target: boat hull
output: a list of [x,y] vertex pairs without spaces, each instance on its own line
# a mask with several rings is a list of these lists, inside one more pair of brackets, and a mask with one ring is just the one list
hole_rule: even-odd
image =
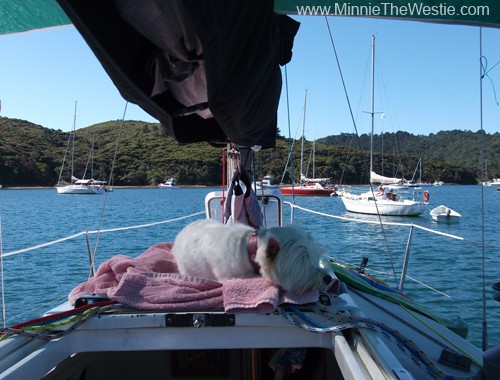
[[432,215],[433,220],[434,220],[439,223],[452,224],[459,223],[460,221],[460,217],[454,216],[449,216],[442,214],[441,215],[433,216]]
[[422,214],[425,207],[425,203],[406,200],[402,201],[379,200],[360,198],[353,198],[347,195],[341,196],[341,199],[348,212],[376,215],[397,216],[418,216]]
[[434,221],[441,223],[449,224],[460,223],[461,215],[457,212],[445,206],[442,205],[437,207],[430,211],[430,214]]
[[336,191],[333,189],[310,188],[296,187],[292,189],[292,187],[280,187],[280,191],[282,195],[289,196],[295,195],[296,196],[329,196]]
[[85,195],[102,194],[104,191],[102,187],[92,187],[76,185],[67,185],[69,186],[57,187],[56,189],[58,194],[78,194]]

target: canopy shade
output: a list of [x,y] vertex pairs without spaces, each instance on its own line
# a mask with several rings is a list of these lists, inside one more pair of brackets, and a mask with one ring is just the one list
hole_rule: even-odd
[[[347,2],[343,3],[332,0],[324,0],[313,3],[303,0],[274,0],[274,9],[276,13],[296,15],[303,13],[306,9],[301,7],[314,5],[330,7],[330,13],[340,16],[349,16],[356,17],[361,15],[353,14],[346,14],[350,9],[351,13],[362,8],[347,8],[348,4],[360,7],[364,6],[372,8],[363,8],[372,11],[371,15],[364,14],[360,16],[394,19],[412,20],[482,26],[500,27],[500,3],[496,0],[484,0],[470,8],[474,2],[467,0],[457,0],[446,2],[440,0],[396,1],[390,3],[384,0],[359,0],[355,2]],[[70,24],[71,22],[62,10],[55,0],[1,0],[0,5],[0,31],[1,35]],[[452,15],[450,8],[436,9],[442,12],[426,12],[425,6],[440,6],[445,3],[447,7],[453,6],[455,11]],[[417,8],[411,8],[404,14],[404,8],[385,8],[389,4],[397,7],[399,3],[404,6],[411,4],[416,4]],[[470,9],[469,14],[462,14],[462,10]],[[380,7],[380,14],[376,14],[376,6]],[[315,15],[322,15],[320,11]],[[318,6],[315,10],[319,10]]]
[[69,19],[60,7],[55,0],[2,0],[0,3],[0,35],[25,32],[40,29],[71,24]]
[[460,0],[447,1],[439,0],[397,0],[393,1],[381,0],[363,0],[339,2],[338,0],[322,0],[314,2],[303,0],[275,0],[275,11],[279,13],[323,16],[327,15],[334,16],[365,17],[381,18],[457,24],[496,27],[500,27],[500,3],[496,0],[484,0],[480,1]]
[[236,2],[229,0],[216,1],[176,0],[172,1],[154,0],[117,0],[113,1],[91,0],[57,0],[94,53],[124,98],[138,105],[161,123],[176,140],[182,143],[206,141],[215,144],[230,142],[243,146],[274,147],[277,131],[277,113],[282,83],[280,66],[289,62],[294,38],[300,24],[287,16],[274,14],[272,3],[266,0]]
[[[293,43],[299,24],[285,14],[323,14],[326,9],[330,14],[419,20],[425,21],[500,27],[500,4],[493,0],[485,0],[475,8],[461,0],[455,0],[449,4],[426,0],[415,2],[358,1],[354,4],[348,2],[320,1],[321,8],[312,9],[307,1],[277,0],[241,0],[196,1],[192,0],[43,0],[2,0],[0,4],[0,34],[6,34],[56,26],[74,24],[125,99],[138,105],[161,123],[176,140],[182,143],[205,141],[215,144],[230,142],[244,146],[274,147],[277,130],[277,113],[282,83],[280,66],[291,60]],[[414,3],[418,8],[402,9]],[[400,8],[386,10],[387,4]]]

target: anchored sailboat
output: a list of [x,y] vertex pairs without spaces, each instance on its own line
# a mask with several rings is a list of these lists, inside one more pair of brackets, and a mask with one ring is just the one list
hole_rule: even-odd
[[[89,179],[79,179],[74,176],[74,164],[75,144],[76,122],[77,101],[75,103],[75,107],[73,127],[72,133],[70,137],[72,142],[71,159],[71,165],[70,184],[66,185],[61,185],[61,179],[64,163],[64,159],[62,165],[58,184],[56,188],[58,194],[102,194],[104,190],[105,181],[94,180],[93,178]],[[93,166],[93,152],[94,146],[92,145],[89,160],[91,160]],[[91,169],[93,175],[93,168],[92,170]]]
[[335,192],[335,189],[329,187],[330,183],[330,178],[307,178],[303,173],[304,142],[305,136],[305,128],[307,95],[307,91],[306,89],[304,101],[303,124],[302,138],[301,143],[300,184],[297,186],[282,186],[280,189],[282,195],[311,196],[329,196]]
[[[374,123],[375,110],[374,109],[374,89],[375,85],[374,80],[375,58],[375,36],[372,36],[372,87],[371,92],[372,96],[371,103],[371,129],[370,164],[370,190],[361,194],[355,194],[348,192],[343,192],[341,199],[346,209],[351,212],[376,215],[405,216],[417,216],[422,214],[426,203],[410,199],[403,199],[402,195],[389,185],[400,185],[401,180],[397,178],[390,178],[376,174],[373,170],[373,145]],[[373,191],[373,184],[380,184],[378,192]]]

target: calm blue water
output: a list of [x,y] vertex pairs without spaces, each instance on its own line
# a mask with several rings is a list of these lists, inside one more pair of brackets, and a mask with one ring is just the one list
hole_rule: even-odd
[[[422,216],[412,218],[384,217],[383,221],[412,223],[445,233],[463,237],[465,241],[446,238],[414,229],[407,275],[446,294],[447,298],[408,280],[405,285],[406,293],[446,317],[460,315],[470,326],[469,341],[481,346],[482,302],[482,245],[474,243],[481,241],[483,233],[487,243],[496,246],[485,248],[486,270],[486,294],[489,346],[500,344],[500,304],[492,299],[491,284],[500,280],[500,235],[497,227],[500,223],[500,192],[491,187],[469,186],[444,186],[429,188],[431,194],[428,209]],[[4,276],[7,325],[38,316],[49,307],[48,303],[60,297],[56,304],[64,300],[74,286],[88,278],[88,254],[85,236],[62,243],[4,258]],[[3,254],[85,231],[98,230],[105,196],[61,196],[53,189],[33,190],[0,190],[0,212],[2,232]],[[410,229],[405,227],[384,226],[385,238],[378,224],[361,224],[310,214],[297,210],[294,218],[312,232],[315,238],[326,246],[332,257],[358,264],[364,256],[369,257],[368,270],[373,274],[379,271],[400,274]],[[204,210],[204,197],[208,192],[217,189],[201,188],[153,189],[115,189],[107,198],[102,228],[106,229],[146,224],[171,219]],[[180,229],[192,219],[140,229],[101,234],[97,243],[96,265],[116,254],[136,256],[155,243],[162,241],[172,241]],[[328,197],[296,198],[296,205],[332,215],[377,220],[374,216],[358,216],[346,212],[340,198]],[[450,207],[462,214],[462,221],[456,225],[437,225],[429,215],[429,210],[441,204]],[[376,274],[393,285],[398,284],[392,275]],[[485,208],[483,232],[481,209],[482,197]],[[289,222],[289,208],[285,208],[285,222]],[[96,235],[90,235],[91,246],[96,244]]]

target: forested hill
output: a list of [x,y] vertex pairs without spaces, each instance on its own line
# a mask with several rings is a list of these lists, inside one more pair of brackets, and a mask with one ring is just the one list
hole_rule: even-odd
[[[93,169],[93,178],[103,180],[108,180],[116,151],[113,173],[113,185],[145,186],[157,184],[170,177],[175,177],[180,185],[220,185],[222,176],[222,150],[204,143],[187,145],[182,145],[166,134],[160,124],[137,121],[125,121],[120,134],[120,121],[109,121],[76,130],[74,175],[79,178],[90,178],[90,151],[94,140]],[[422,158],[422,180],[430,181],[441,180],[448,183],[474,184],[480,179],[479,162],[479,134],[470,132],[453,131],[427,136],[416,136],[409,134],[384,134],[384,154],[381,149],[380,135],[376,137],[375,171],[382,174],[412,179],[419,158]],[[57,182],[62,167],[62,179],[70,180],[70,133],[50,129],[22,120],[0,117],[0,182],[4,187],[15,186],[54,186]],[[368,183],[368,177],[368,136],[362,136],[350,143],[352,135],[343,134],[319,140],[314,145],[315,157],[312,161],[313,142],[306,141],[304,145],[304,174],[309,177],[329,177],[337,184],[351,184]],[[264,150],[256,154],[256,176],[272,175],[279,183],[288,167],[283,183],[290,183],[290,168],[288,161],[289,141],[279,135],[276,148]],[[484,139],[489,178],[500,177],[500,138],[498,134],[490,135],[485,134]],[[293,152],[294,177],[299,178],[300,156],[300,141],[295,141]]]
[[[374,151],[394,154],[402,156],[408,155],[421,157],[427,160],[441,161],[470,168],[479,168],[481,141],[481,132],[454,130],[452,131],[443,131],[427,136],[411,134],[407,132],[387,133],[374,136]],[[484,147],[484,158],[488,168],[491,169],[490,178],[494,172],[497,177],[500,166],[500,133],[493,134],[483,134]],[[335,136],[329,136],[316,141],[326,145],[343,146],[357,148],[370,149],[370,135],[364,134],[358,137],[353,134],[342,134]]]

